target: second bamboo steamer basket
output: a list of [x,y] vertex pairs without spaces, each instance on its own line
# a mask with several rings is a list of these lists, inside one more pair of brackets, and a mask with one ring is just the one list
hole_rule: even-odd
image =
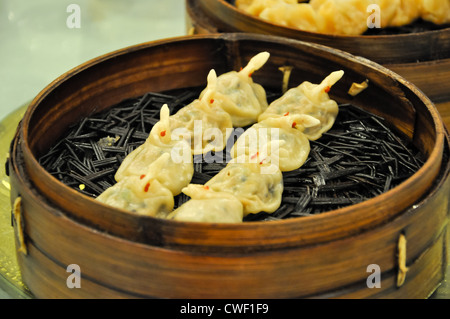
[[224,0],[186,0],[187,20],[187,27],[190,32],[201,34],[224,32],[242,32],[281,36],[324,45],[339,49],[356,55],[365,57],[382,65],[401,75],[419,87],[437,106],[448,128],[450,128],[450,27],[432,31],[394,35],[360,36],[343,36],[314,33],[277,25],[248,14],[238,9],[233,5],[234,1]]
[[[230,34],[201,35],[161,40],[128,47],[99,57],[69,71],[51,83],[31,102],[12,142],[8,165],[12,188],[11,201],[14,208],[13,220],[18,250],[17,255],[24,282],[36,298],[355,298],[424,298],[429,296],[444,278],[447,257],[450,178],[449,139],[440,116],[432,102],[411,83],[389,70],[371,61],[328,47],[280,37],[236,33]],[[231,70],[239,70],[253,55],[267,50],[272,54],[267,64],[253,76],[255,81],[267,87],[278,88],[283,77],[278,68],[284,65],[293,65],[291,86],[305,81],[318,82],[332,71],[343,69],[346,76],[330,91],[331,97],[342,103],[348,102],[385,117],[393,128],[410,139],[427,158],[422,168],[402,184],[387,192],[364,202],[315,216],[270,222],[254,222],[231,225],[178,222],[141,216],[108,207],[59,182],[39,165],[37,158],[62,136],[68,127],[94,111],[99,112],[126,98],[142,95],[149,91],[158,92],[206,84],[206,76],[213,67],[219,74]],[[69,289],[66,284],[67,267],[72,264],[80,265],[83,285],[78,289]],[[381,268],[381,289],[371,289],[367,287],[368,267],[373,263]],[[370,79],[370,87],[354,98],[346,93],[353,82],[359,82]]]

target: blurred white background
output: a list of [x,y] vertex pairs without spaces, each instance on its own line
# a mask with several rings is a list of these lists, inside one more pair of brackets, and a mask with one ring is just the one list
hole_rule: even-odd
[[[184,0],[6,0],[0,0],[0,120],[33,98],[48,84],[63,73],[92,58],[131,45],[163,38],[186,35]],[[71,10],[67,11],[70,4],[77,5],[81,18],[77,21],[76,11]],[[73,22],[80,21],[80,28],[70,28],[66,21]]]
[[[184,0],[166,0],[162,1],[152,0],[0,0],[0,121],[33,99],[38,93],[59,76],[82,63],[98,56],[127,46],[169,37],[186,35],[185,8]],[[79,9],[79,21],[75,15],[77,11],[69,10],[72,3]],[[0,287],[0,299],[11,298]],[[80,22],[79,28],[70,28],[72,22]],[[6,128],[0,122],[0,133]]]

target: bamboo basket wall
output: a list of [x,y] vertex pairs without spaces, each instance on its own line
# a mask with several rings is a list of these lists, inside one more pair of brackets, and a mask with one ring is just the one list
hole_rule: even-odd
[[[447,260],[450,177],[449,172],[449,139],[437,110],[429,99],[413,85],[396,74],[371,61],[327,47],[284,38],[251,34],[217,34],[160,40],[125,48],[92,60],[66,73],[50,84],[31,102],[11,145],[9,167],[18,259],[24,281],[36,298],[353,298],[424,298],[429,296],[443,279]],[[106,206],[72,189],[55,179],[38,164],[37,158],[62,136],[67,127],[95,111],[101,111],[126,98],[142,95],[149,91],[157,92],[186,87],[206,85],[206,76],[213,67],[219,74],[231,70],[237,70],[260,51],[268,51],[272,54],[267,64],[253,76],[255,81],[267,87],[279,87],[282,80],[279,66],[290,65],[294,67],[290,83],[295,86],[305,80],[317,82],[334,70],[345,70],[345,76],[329,94],[341,103],[349,102],[386,118],[395,130],[408,137],[427,157],[425,164],[416,174],[390,191],[367,201],[315,216],[278,221],[232,224],[186,223],[139,216]],[[68,275],[67,268],[72,263],[80,266],[82,278],[81,288],[69,289],[66,284]],[[380,289],[369,289],[367,285],[367,266],[377,264],[382,269]],[[346,93],[353,82],[361,82],[367,78],[371,81],[369,88],[354,98]]]
[[339,36],[307,32],[296,29],[280,26],[250,15],[238,9],[232,5],[233,1],[221,0],[186,0],[187,20],[187,29],[194,33],[203,34],[223,32],[242,32],[282,36],[309,42],[317,43],[339,49],[356,55],[365,57],[382,65],[401,75],[419,87],[436,105],[448,128],[450,128],[450,28],[426,32],[397,35],[357,36]]

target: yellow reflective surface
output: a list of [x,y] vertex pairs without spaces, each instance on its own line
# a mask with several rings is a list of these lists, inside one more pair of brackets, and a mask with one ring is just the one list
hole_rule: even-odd
[[9,147],[16,131],[17,126],[22,118],[27,106],[28,105],[24,105],[4,118],[0,123],[0,288],[8,295],[1,297],[18,298],[26,298],[30,296],[29,292],[22,280],[20,271],[16,256],[16,249],[14,239],[14,230],[11,224],[10,184],[9,178],[6,174],[5,168],[5,164],[9,155]]

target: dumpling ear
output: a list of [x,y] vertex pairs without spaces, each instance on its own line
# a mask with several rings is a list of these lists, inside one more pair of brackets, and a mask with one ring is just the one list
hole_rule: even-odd
[[217,86],[217,75],[214,69],[211,69],[207,77],[208,87],[210,87],[215,90]]
[[329,75],[322,81],[320,85],[313,89],[313,96],[318,96],[322,94],[323,93],[328,93],[329,89],[335,84],[343,77],[344,73],[344,71],[340,70],[341,71],[337,71],[333,72]]
[[213,101],[213,96],[217,90],[217,75],[215,70],[211,69],[207,77],[207,85],[204,91],[201,96],[201,101],[206,103],[211,104],[211,101]]
[[192,198],[197,198],[199,197],[199,193],[205,192],[206,190],[204,185],[196,184],[190,184],[188,185],[182,189],[182,193]]
[[309,128],[314,127],[320,125],[321,121],[314,117],[309,115],[301,114],[302,115],[294,116],[295,122],[296,120],[297,125],[301,126],[305,128]]
[[293,115],[276,116],[269,118],[259,122],[262,123],[267,123],[268,126],[272,127],[287,128],[291,127],[302,131],[306,128],[314,127],[320,125],[321,121],[314,117],[309,115],[303,114],[291,114]]
[[242,69],[239,73],[244,75],[248,77],[249,76],[255,71],[260,69],[268,60],[270,56],[270,53],[266,52],[262,52],[251,58],[249,62],[246,67]]
[[168,106],[169,105],[165,104],[161,107],[160,114],[160,121],[156,124],[154,126],[150,133],[150,137],[154,134],[157,134],[156,138],[158,138],[165,143],[171,142],[170,114],[170,111]]
[[161,107],[160,114],[160,121],[166,125],[168,124],[170,115],[170,111],[167,104],[165,104]]

